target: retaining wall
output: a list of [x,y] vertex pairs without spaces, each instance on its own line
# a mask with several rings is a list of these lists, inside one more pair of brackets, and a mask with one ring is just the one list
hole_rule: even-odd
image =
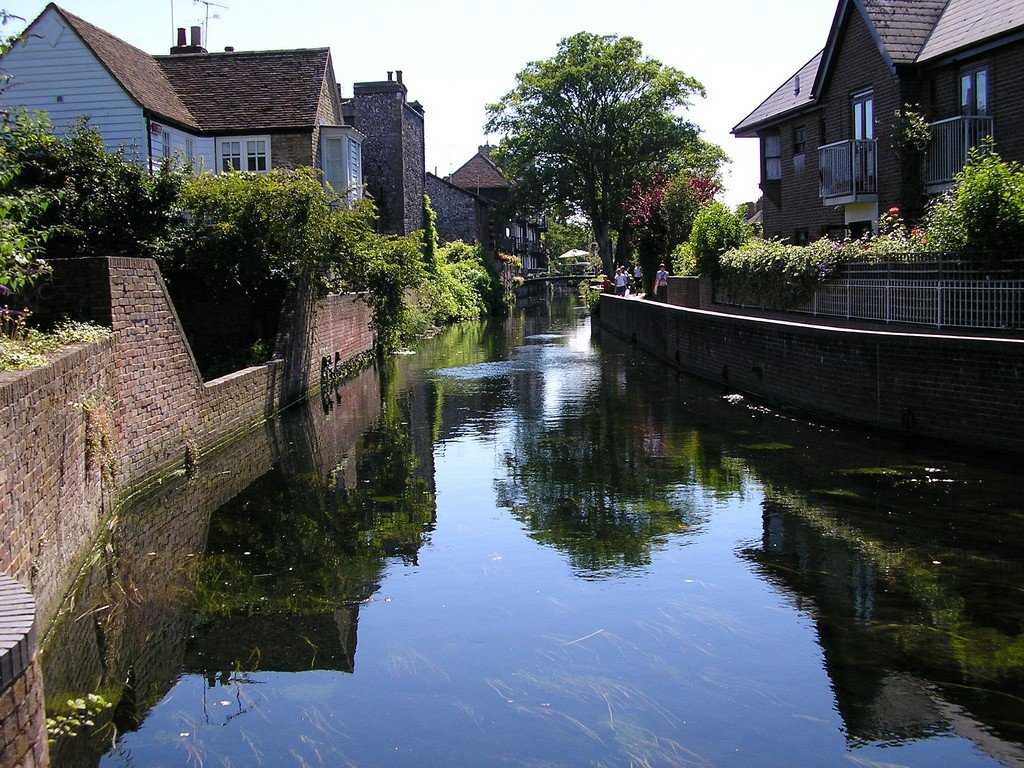
[[49,765],[45,719],[43,686],[39,663],[36,656],[35,607],[32,596],[10,577],[0,576],[0,603],[4,608],[0,618],[0,768],[42,768]]
[[672,366],[777,404],[818,416],[859,425],[1001,451],[1024,453],[1024,340],[848,329],[736,315],[604,295],[601,299],[599,326],[630,341]]

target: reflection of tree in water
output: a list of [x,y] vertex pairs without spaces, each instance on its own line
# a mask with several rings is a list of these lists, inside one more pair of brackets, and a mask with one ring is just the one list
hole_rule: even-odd
[[654,402],[622,398],[623,378],[630,374],[613,361],[606,361],[596,384],[581,398],[560,405],[558,415],[526,414],[517,424],[513,444],[504,457],[508,476],[497,483],[498,504],[510,508],[515,516],[527,525],[534,539],[567,552],[575,569],[591,575],[623,567],[639,567],[650,563],[651,553],[667,536],[692,530],[704,522],[685,486],[698,484],[714,495],[731,495],[743,491],[742,467],[703,442],[696,430],[673,429]]
[[[399,399],[391,388],[379,423],[362,436],[353,473],[340,468],[328,474],[294,465],[292,473],[277,467],[216,513],[211,522],[208,547],[198,579],[197,625],[186,663],[187,668],[207,674],[212,683],[227,670],[353,669],[359,605],[371,599],[378,589],[387,563],[393,559],[414,564],[433,527],[436,512],[431,479],[422,475],[413,436],[408,427],[410,401]],[[308,433],[300,430],[292,436],[298,440]]]

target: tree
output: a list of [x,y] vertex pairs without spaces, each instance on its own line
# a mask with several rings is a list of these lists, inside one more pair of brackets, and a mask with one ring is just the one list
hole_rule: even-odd
[[554,218],[548,221],[548,229],[544,236],[544,241],[552,257],[557,257],[571,250],[580,250],[589,251],[592,238],[592,229],[590,223],[584,220],[561,220]]
[[643,183],[698,141],[698,129],[681,114],[695,95],[704,95],[704,88],[696,79],[643,55],[641,42],[631,37],[603,36],[582,32],[561,41],[553,58],[529,63],[517,76],[517,85],[499,101],[488,106],[487,132],[504,135],[495,157],[538,208],[563,206],[590,219],[606,271],[612,267],[611,230],[616,229],[629,236],[623,203],[638,182]]

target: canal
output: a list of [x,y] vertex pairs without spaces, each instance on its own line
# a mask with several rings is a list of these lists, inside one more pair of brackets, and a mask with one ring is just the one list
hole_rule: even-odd
[[950,451],[812,423],[674,373],[593,330],[584,310],[571,301],[535,306],[502,323],[459,326],[346,382],[203,462],[188,476],[170,477],[117,515],[93,550],[73,597],[45,641],[44,672],[51,715],[69,698],[97,694],[112,705],[52,747],[56,766],[556,766],[1012,765],[1024,763],[1024,556],[1018,471],[994,457],[972,464]]

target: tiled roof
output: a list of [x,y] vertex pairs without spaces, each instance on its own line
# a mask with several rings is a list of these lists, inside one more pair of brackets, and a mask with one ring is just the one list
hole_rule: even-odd
[[915,61],[943,13],[948,0],[863,0],[864,10],[869,20],[874,27],[886,52],[893,63],[911,63]]
[[166,118],[192,128],[198,127],[195,119],[168,81],[154,57],[55,5],[51,4],[82,39],[94,54],[135,100],[145,108]]
[[[739,135],[766,121],[810,104],[813,102],[812,89],[822,57],[822,52],[821,51],[797,72],[733,129],[733,133]],[[800,83],[800,92],[796,91],[797,77]]]
[[920,54],[918,61],[927,61],[1024,26],[1024,0],[949,0],[948,6]]
[[457,186],[472,191],[480,189],[494,189],[507,188],[511,186],[510,182],[492,160],[483,152],[479,152],[451,175],[450,181]]
[[324,80],[330,61],[329,48],[274,51],[185,54],[154,57],[161,70],[203,130],[211,131],[244,130],[311,126],[317,123],[318,105]]

